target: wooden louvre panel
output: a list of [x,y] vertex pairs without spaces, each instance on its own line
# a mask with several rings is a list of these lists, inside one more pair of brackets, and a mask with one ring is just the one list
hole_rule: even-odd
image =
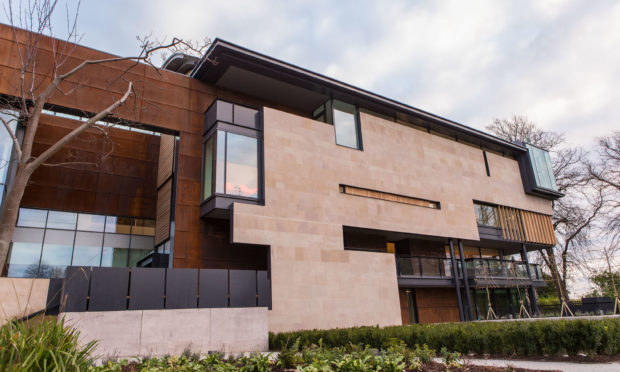
[[423,199],[401,195],[390,193],[366,189],[345,185],[341,185],[340,188],[341,193],[383,200],[429,208],[435,209],[439,209],[440,205],[439,202],[431,201]]
[[521,211],[525,233],[525,241],[533,243],[552,245],[558,244],[557,242],[553,228],[551,216],[529,211]]
[[170,217],[171,205],[172,183],[172,178],[169,178],[158,190],[156,223],[155,240],[155,245],[158,245],[170,237]]
[[175,136],[162,134],[160,141],[160,146],[158,167],[157,182],[157,188],[161,187],[166,180],[172,176],[173,170],[174,158],[174,154]]

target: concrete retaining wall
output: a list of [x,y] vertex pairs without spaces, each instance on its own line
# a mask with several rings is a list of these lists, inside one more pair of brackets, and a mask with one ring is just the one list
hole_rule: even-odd
[[211,350],[232,353],[251,351],[268,351],[268,309],[255,307],[257,308],[230,308],[122,311],[61,313],[58,318],[65,316],[65,323],[80,330],[80,343],[84,344],[92,340],[99,340],[94,355],[101,358],[126,358],[144,356],[178,355],[188,348],[193,352],[204,354]]
[[10,278],[2,277],[0,280],[0,325],[6,323],[9,319],[16,318],[20,318],[45,308],[47,298],[49,283],[49,279],[15,278]]

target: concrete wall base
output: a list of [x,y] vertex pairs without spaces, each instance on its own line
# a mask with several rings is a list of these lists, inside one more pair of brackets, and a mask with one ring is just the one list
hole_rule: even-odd
[[10,278],[2,277],[0,280],[0,325],[4,324],[11,319],[24,317],[32,313],[45,309],[49,285],[49,279],[19,278]]
[[65,317],[65,324],[73,327],[80,331],[79,342],[84,344],[92,340],[99,340],[93,356],[100,358],[126,358],[151,356],[156,357],[167,355],[179,355],[188,349],[195,353],[205,354],[210,351],[219,351],[227,353],[236,353],[250,351],[268,351],[268,309],[258,308],[230,308],[120,311],[60,313],[59,318]]

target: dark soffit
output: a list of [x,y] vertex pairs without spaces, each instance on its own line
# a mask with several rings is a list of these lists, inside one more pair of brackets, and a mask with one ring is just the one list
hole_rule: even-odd
[[189,75],[204,82],[220,86],[264,99],[310,113],[321,101],[331,97],[345,101],[385,115],[413,119],[415,123],[437,132],[500,152],[515,156],[527,150],[523,147],[506,141],[484,132],[371,92],[248,49],[220,39],[215,39],[201,60]]

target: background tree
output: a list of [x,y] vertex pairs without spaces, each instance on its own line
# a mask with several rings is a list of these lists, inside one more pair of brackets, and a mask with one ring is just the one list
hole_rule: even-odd
[[591,183],[591,178],[586,166],[586,155],[582,148],[567,146],[563,135],[550,131],[546,131],[538,127],[525,116],[514,115],[508,119],[496,119],[485,128],[499,137],[511,142],[523,142],[539,147],[550,152],[553,170],[559,192],[563,192],[566,196],[553,202],[554,213],[552,220],[558,243],[555,247],[551,247],[541,251],[540,256],[552,277],[557,296],[561,301],[568,298],[567,281],[570,276],[570,272],[577,264],[576,255],[580,248],[587,247],[591,242],[593,228],[605,205],[605,195],[601,187],[595,188]]
[[606,212],[607,216],[606,223],[604,226],[605,234],[617,243],[620,239],[620,132],[615,132],[611,135],[606,137],[599,138],[596,149],[597,157],[596,161],[591,161],[587,162],[587,169],[592,181],[606,194],[607,200]]
[[[31,0],[17,3],[10,1],[6,4],[4,11],[12,27],[19,66],[16,70],[16,76],[3,76],[16,95],[2,98],[0,102],[0,121],[12,140],[15,154],[15,174],[8,188],[0,216],[0,269],[6,268],[7,257],[18,214],[19,206],[28,183],[35,170],[42,166],[58,166],[66,163],[49,164],[48,160],[66,145],[88,129],[95,128],[107,137],[106,126],[100,121],[113,114],[131,98],[135,99],[137,93],[128,72],[141,64],[146,64],[158,71],[152,61],[153,57],[164,51],[202,54],[208,45],[208,39],[201,43],[194,43],[175,38],[168,42],[153,41],[148,37],[138,38],[140,45],[139,53],[134,56],[75,61],[71,56],[80,38],[76,30],[76,23],[79,7],[79,2],[71,18],[67,6],[67,36],[62,42],[54,38],[53,15],[59,0]],[[79,79],[95,65],[118,64],[124,66],[109,84],[123,83],[126,87],[120,91],[111,89],[108,102],[101,102],[101,109],[95,113],[83,113],[89,118],[37,156],[33,156],[33,144],[43,110],[54,95],[79,95],[81,86]],[[51,42],[51,58],[42,54],[42,42]],[[15,126],[21,126],[24,130],[23,139],[19,140]]]

